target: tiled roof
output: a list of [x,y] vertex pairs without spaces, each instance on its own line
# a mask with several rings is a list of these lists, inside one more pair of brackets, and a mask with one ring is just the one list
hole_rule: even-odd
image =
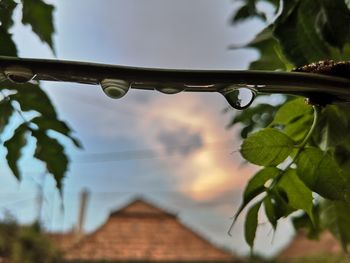
[[136,200],[127,206],[117,211],[112,213],[105,224],[93,233],[85,236],[77,243],[65,251],[64,256],[66,260],[75,261],[87,261],[91,262],[101,260],[111,261],[115,262],[120,261],[134,261],[167,262],[172,261],[181,262],[199,262],[238,262],[232,254],[227,251],[216,247],[180,223],[177,219],[175,215],[164,211],[142,200]]
[[303,231],[299,231],[289,245],[280,253],[279,258],[282,259],[301,257],[313,256],[322,253],[341,253],[342,249],[340,244],[330,232],[326,231],[320,234],[319,240],[311,240],[307,238],[307,234]]

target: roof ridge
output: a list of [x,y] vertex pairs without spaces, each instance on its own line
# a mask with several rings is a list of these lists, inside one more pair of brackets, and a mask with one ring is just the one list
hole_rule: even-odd
[[[161,215],[168,216],[177,217],[177,214],[165,208],[158,204],[156,204],[152,201],[145,199],[147,198],[141,197],[136,197],[124,205],[110,213],[110,218],[111,216],[124,215],[133,215],[137,216],[142,215],[146,216],[155,215]],[[137,209],[133,206],[141,205],[140,204],[144,206],[143,209]]]

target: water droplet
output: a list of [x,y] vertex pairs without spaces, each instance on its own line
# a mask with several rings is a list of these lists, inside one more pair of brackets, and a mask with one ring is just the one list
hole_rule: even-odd
[[12,82],[21,84],[26,83],[32,80],[35,76],[35,74],[29,69],[24,67],[18,66],[8,66],[4,71],[5,76]]
[[115,79],[103,79],[100,83],[103,90],[105,94],[109,97],[114,99],[118,99],[124,96],[128,91],[130,87],[130,83],[127,82],[127,81]]
[[255,95],[255,91],[249,88],[233,85],[235,86],[230,86],[222,89],[220,92],[226,99],[229,104],[234,108],[240,110],[244,109],[250,106],[253,101],[254,101]]
[[155,89],[160,92],[166,94],[176,94],[183,91],[185,87],[183,86],[175,85],[171,86],[173,85],[163,85],[159,86],[155,86]]

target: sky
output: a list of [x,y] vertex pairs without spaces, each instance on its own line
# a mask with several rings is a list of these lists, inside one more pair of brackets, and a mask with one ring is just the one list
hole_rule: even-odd
[[[1,149],[0,211],[8,210],[22,222],[29,222],[38,216],[37,191],[44,188],[44,199],[41,219],[49,231],[67,231],[77,223],[80,191],[87,188],[90,193],[85,225],[86,231],[93,231],[107,219],[109,213],[136,197],[143,197],[159,206],[178,214],[180,220],[216,244],[228,248],[242,256],[249,252],[243,238],[243,220],[239,220],[232,232],[232,237],[227,235],[232,216],[240,203],[243,187],[258,168],[244,163],[238,151],[241,142],[236,129],[226,129],[227,125],[235,112],[222,113],[228,105],[220,94],[181,93],[174,95],[167,95],[156,92],[132,90],[121,100],[113,100],[105,96],[99,86],[65,83],[54,83],[46,82],[41,85],[49,95],[59,114],[60,118],[67,121],[83,144],[85,150],[79,151],[65,139],[61,139],[71,160],[70,168],[64,181],[64,213],[60,209],[60,200],[56,191],[54,181],[49,177],[45,179],[43,165],[30,157],[34,141],[30,142],[20,163],[23,179],[21,183],[16,182],[5,164],[5,150]],[[230,45],[242,45],[251,39],[264,25],[257,20],[233,26],[228,22],[239,4],[229,0],[74,0],[46,1],[55,5],[54,19],[56,31],[54,37],[55,55],[31,33],[31,28],[20,25],[20,12],[16,12],[17,22],[12,31],[22,57],[62,59],[145,67],[200,69],[245,69],[258,55],[257,51],[244,49],[228,50]],[[260,215],[260,228],[257,235],[256,252],[265,255],[274,255],[291,239],[292,231],[289,221],[283,221],[277,232],[273,233],[264,216]]]

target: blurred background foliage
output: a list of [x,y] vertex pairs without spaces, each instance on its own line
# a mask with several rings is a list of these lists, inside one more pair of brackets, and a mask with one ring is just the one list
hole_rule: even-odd
[[31,225],[21,226],[9,215],[7,215],[6,219],[0,223],[0,259],[13,263],[34,263],[38,262],[49,263],[60,262],[60,253],[55,249],[50,240],[43,232],[39,224],[35,223]]

